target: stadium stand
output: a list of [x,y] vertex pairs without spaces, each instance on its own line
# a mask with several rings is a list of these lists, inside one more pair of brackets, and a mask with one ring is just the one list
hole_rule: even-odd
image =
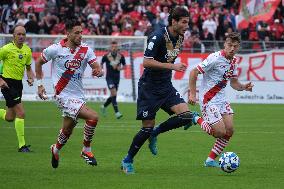
[[242,40],[247,41],[241,46],[246,53],[251,51],[254,52],[272,49],[273,48],[283,48],[284,34],[284,9],[283,2],[279,4],[272,18],[266,22],[261,21],[250,25],[248,28],[240,30],[237,26],[237,18],[239,13],[240,1],[238,0],[169,0],[145,0],[141,1],[133,0],[35,0],[2,0],[0,3],[0,33],[10,33],[14,25],[21,24],[25,26],[28,34],[48,34],[52,35],[65,34],[65,28],[64,24],[68,17],[73,16],[77,17],[82,23],[83,31],[83,35],[100,35],[123,36],[140,36],[147,35],[156,28],[168,25],[167,19],[171,8],[178,5],[187,7],[190,12],[190,22],[189,29],[185,36],[185,42],[184,50],[194,53],[197,52],[210,52],[222,47],[218,46],[223,42],[217,42],[223,40],[225,35],[233,31],[239,31],[242,36]]

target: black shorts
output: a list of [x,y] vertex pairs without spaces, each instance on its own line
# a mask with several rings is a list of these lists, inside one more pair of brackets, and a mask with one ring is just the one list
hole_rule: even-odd
[[106,80],[108,88],[111,89],[116,88],[114,89],[118,90],[119,84],[119,79],[117,79],[107,78]]
[[170,115],[174,114],[174,113],[171,109],[173,106],[181,103],[185,103],[184,99],[182,97],[176,89],[170,84],[167,86],[160,88],[162,87],[155,87],[152,85],[148,83],[139,82],[138,87],[137,111],[137,115],[136,119],[139,120],[150,120],[155,119],[156,114],[159,109],[162,109]]
[[6,101],[6,106],[9,108],[13,107],[17,104],[21,103],[22,93],[23,87],[22,80],[16,80],[8,78],[3,78],[2,76],[2,79],[6,82],[9,87],[10,88],[2,88],[1,91]]

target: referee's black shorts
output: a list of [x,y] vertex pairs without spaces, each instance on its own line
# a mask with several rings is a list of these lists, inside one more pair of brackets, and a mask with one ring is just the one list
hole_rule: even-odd
[[6,101],[6,106],[9,108],[13,107],[17,104],[21,103],[22,93],[23,87],[22,80],[18,80],[7,78],[2,77],[2,79],[6,82],[9,87],[10,88],[2,88],[1,91]]

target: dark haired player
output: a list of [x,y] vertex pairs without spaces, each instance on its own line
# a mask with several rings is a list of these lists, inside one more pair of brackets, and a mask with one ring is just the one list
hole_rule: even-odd
[[210,54],[206,59],[190,72],[189,83],[189,88],[190,90],[188,99],[190,104],[194,105],[197,101],[196,96],[196,83],[198,74],[203,74],[203,79],[199,91],[199,99],[200,107],[204,121],[200,116],[195,116],[193,120],[194,124],[198,123],[205,132],[217,138],[215,143],[208,157],[204,163],[205,167],[219,167],[218,161],[215,161],[216,157],[221,154],[224,149],[228,144],[230,139],[232,136],[234,131],[233,126],[233,116],[234,112],[225,96],[225,88],[229,80],[232,88],[239,91],[252,91],[253,85],[251,82],[242,85],[238,80],[237,75],[237,59],[235,56],[240,46],[240,34],[235,32],[234,32],[227,35],[225,41],[223,50]]
[[[187,10],[181,7],[176,7],[171,12],[169,19],[169,26],[161,28],[155,31],[149,36],[143,62],[144,72],[139,81],[138,86],[137,113],[137,120],[142,120],[142,128],[134,137],[126,156],[122,161],[121,168],[127,174],[134,173],[133,164],[133,159],[141,147],[148,138],[150,142],[149,147],[153,155],[157,155],[157,150],[156,143],[158,134],[166,132],[170,130],[178,128],[187,124],[191,125],[192,119],[192,113],[190,112],[187,104],[177,90],[173,86],[171,82],[172,74],[172,70],[182,72],[186,70],[186,65],[183,63],[178,63],[174,64],[174,62],[181,50],[183,39],[183,35],[188,28],[189,18],[189,14]],[[160,124],[154,129],[156,112],[160,109],[162,109],[170,115],[174,115],[164,122]]]
[[98,114],[93,110],[88,107],[85,103],[83,90],[82,77],[87,65],[91,66],[93,76],[101,77],[103,73],[100,66],[96,61],[96,57],[92,48],[81,42],[82,38],[82,30],[81,23],[75,20],[70,20],[66,22],[67,37],[59,42],[50,46],[43,50],[41,56],[36,63],[36,74],[39,97],[44,100],[46,99],[45,93],[46,94],[42,79],[43,78],[42,65],[51,60],[52,68],[52,78],[55,92],[54,96],[56,104],[62,113],[63,119],[63,126],[59,133],[56,143],[51,146],[52,159],[51,163],[53,168],[57,168],[59,161],[59,152],[66,143],[71,135],[74,127],[76,126],[78,118],[85,120],[83,140],[83,147],[81,153],[81,157],[91,166],[97,165],[97,162],[91,150],[91,143],[98,120]]

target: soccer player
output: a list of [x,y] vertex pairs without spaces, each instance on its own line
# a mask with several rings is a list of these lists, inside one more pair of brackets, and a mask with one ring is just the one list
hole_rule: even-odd
[[220,51],[211,54],[195,68],[190,72],[189,83],[189,103],[193,105],[196,103],[196,83],[198,74],[203,74],[203,77],[201,85],[199,89],[199,100],[202,116],[205,120],[198,116],[194,116],[193,122],[194,124],[198,123],[204,131],[213,136],[217,139],[204,164],[207,167],[219,167],[218,162],[215,161],[216,157],[221,154],[224,149],[228,144],[230,139],[232,136],[234,131],[233,126],[233,116],[234,112],[225,96],[225,88],[229,80],[232,88],[239,91],[252,91],[253,84],[250,82],[242,84],[238,81],[237,74],[237,64],[235,55],[240,46],[240,34],[234,32],[227,35],[224,44],[224,49]]
[[31,67],[32,59],[32,54],[31,50],[28,45],[24,44],[26,37],[26,29],[22,26],[18,25],[14,27],[13,34],[13,41],[3,46],[0,50],[0,62],[3,61],[3,64],[0,63],[0,85],[1,91],[5,99],[6,103],[7,109],[0,109],[0,119],[10,122],[15,121],[15,127],[18,140],[19,146],[18,152],[31,152],[30,145],[26,145],[24,134],[25,113],[23,105],[21,101],[22,95],[23,85],[22,80],[24,76],[25,68],[26,70],[28,86],[33,86],[34,76],[33,71]]
[[[145,69],[139,81],[138,86],[137,113],[137,120],[142,120],[142,128],[134,137],[126,156],[122,161],[121,166],[122,170],[127,174],[134,173],[133,164],[133,159],[146,140],[149,139],[149,148],[153,155],[157,155],[157,148],[156,143],[158,134],[166,132],[170,130],[178,128],[187,124],[191,125],[192,119],[192,113],[190,112],[187,104],[177,90],[173,86],[171,82],[172,70],[182,72],[186,70],[186,65],[183,63],[178,63],[174,64],[174,62],[181,50],[183,40],[183,36],[189,25],[189,13],[185,8],[179,7],[175,7],[171,12],[169,19],[169,26],[161,28],[155,31],[149,36],[146,49],[144,55],[143,65]],[[159,125],[154,129],[156,112],[160,109],[162,109],[170,115],[176,114],[167,120]]]
[[111,94],[107,99],[105,103],[101,106],[101,111],[104,116],[106,116],[106,108],[111,102],[114,109],[116,118],[119,119],[123,116],[119,111],[116,96],[117,98],[117,91],[119,86],[120,76],[120,71],[125,68],[125,58],[118,50],[118,45],[116,41],[111,42],[111,48],[110,52],[104,55],[101,62],[101,66],[103,67],[104,62],[106,65],[106,82]]
[[100,65],[96,62],[96,58],[95,54],[91,48],[85,44],[81,42],[82,38],[82,30],[81,23],[75,19],[71,19],[66,22],[67,37],[58,43],[52,45],[43,50],[41,56],[36,63],[36,74],[39,97],[44,100],[47,98],[45,89],[42,82],[43,74],[42,69],[42,65],[51,60],[52,68],[52,78],[55,92],[54,97],[56,103],[59,109],[61,110],[63,118],[63,125],[59,133],[56,144],[51,145],[51,150],[52,158],[51,163],[53,168],[57,168],[59,161],[59,152],[66,143],[71,135],[73,130],[77,123],[77,119],[80,118],[85,120],[84,130],[83,145],[81,156],[89,165],[97,165],[97,162],[91,150],[91,143],[98,120],[98,114],[86,105],[84,99],[82,80],[82,76],[88,64],[92,69],[92,75],[99,77],[103,75]]

